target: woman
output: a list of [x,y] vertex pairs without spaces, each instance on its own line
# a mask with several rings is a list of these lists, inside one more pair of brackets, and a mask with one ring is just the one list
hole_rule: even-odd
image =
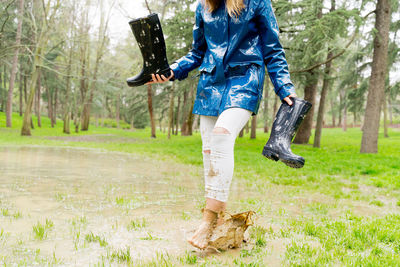
[[196,20],[193,32],[193,48],[188,54],[175,62],[171,66],[171,74],[170,78],[152,74],[153,83],[161,83],[173,79],[183,80],[187,77],[189,72],[198,67],[201,74],[199,80],[193,113],[200,115],[200,127],[202,140],[206,204],[200,226],[188,242],[198,248],[203,249],[207,247],[209,238],[218,222],[218,215],[225,210],[234,168],[234,145],[236,137],[252,115],[257,114],[262,95],[266,65],[276,93],[282,100],[292,105],[291,97],[296,97],[294,87],[291,81],[284,52],[278,37],[279,31],[270,0],[200,0],[196,10]]

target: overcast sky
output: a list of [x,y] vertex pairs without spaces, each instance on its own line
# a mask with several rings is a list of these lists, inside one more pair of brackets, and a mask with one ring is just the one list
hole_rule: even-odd
[[[111,10],[111,15],[109,25],[109,31],[112,43],[114,44],[128,35],[126,34],[131,34],[131,31],[129,27],[128,23],[131,19],[136,18],[142,17],[148,15],[148,11],[144,6],[144,0],[116,0],[116,4],[114,6]],[[93,19],[98,21],[98,17],[95,16]],[[95,20],[93,24],[97,24]]]

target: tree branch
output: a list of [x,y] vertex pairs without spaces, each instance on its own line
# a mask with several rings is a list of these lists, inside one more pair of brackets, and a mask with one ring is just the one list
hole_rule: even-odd
[[307,68],[299,70],[292,71],[289,73],[293,74],[297,74],[300,73],[309,72],[321,66],[326,64],[343,55],[351,44],[352,44],[355,39],[356,35],[357,37],[358,30],[356,30],[352,37],[352,38],[342,51],[337,54],[330,57],[326,60],[326,61],[315,64]]
[[151,15],[152,13],[152,12],[149,6],[148,1],[149,0],[145,0],[145,3],[148,10]]
[[12,1],[6,6],[5,11],[7,15],[7,16],[1,28],[0,34],[4,32],[5,25],[10,17],[10,14],[8,12],[8,8],[16,1],[14,0]]
[[376,9],[372,11],[367,14],[362,18],[365,19],[371,15],[372,14],[376,13]]

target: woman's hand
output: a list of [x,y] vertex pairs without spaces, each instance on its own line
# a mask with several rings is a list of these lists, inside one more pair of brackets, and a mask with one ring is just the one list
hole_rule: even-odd
[[159,74],[152,74],[152,81],[151,81],[145,84],[163,83],[167,82],[174,77],[174,73],[171,69],[171,73],[170,77],[167,78],[163,75],[160,76]]
[[283,100],[287,102],[288,104],[288,105],[292,106],[293,105],[293,101],[289,98],[293,97],[297,97],[297,95],[295,94],[290,94],[289,96],[284,98]]

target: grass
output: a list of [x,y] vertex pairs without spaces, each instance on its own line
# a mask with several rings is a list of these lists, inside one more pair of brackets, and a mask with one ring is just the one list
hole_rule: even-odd
[[142,240],[152,241],[156,240],[160,240],[162,239],[155,236],[154,237],[151,233],[147,232],[147,236],[145,237],[139,238]]
[[360,217],[351,215],[347,215],[337,220],[324,220],[317,224],[312,221],[294,221],[292,230],[305,235],[317,241],[318,246],[312,246],[309,244],[295,240],[288,246],[286,256],[291,266],[303,266],[309,264],[313,266],[321,266],[340,261],[340,265],[351,266],[355,265],[360,266],[400,266],[400,228],[398,227],[400,220],[400,215],[389,215],[383,218],[368,219],[364,217]]
[[[281,260],[280,264],[290,266],[400,266],[400,129],[389,129],[389,138],[384,138],[380,131],[378,154],[359,154],[362,132],[357,128],[350,128],[346,133],[339,129],[323,129],[321,148],[315,148],[310,145],[292,145],[293,152],[306,158],[306,166],[301,169],[291,169],[280,163],[269,161],[261,156],[261,151],[269,135],[259,131],[256,139],[250,140],[247,134],[244,138],[238,138],[235,148],[235,179],[248,190],[249,195],[231,201],[233,207],[242,210],[254,210],[264,221],[252,228],[250,234],[250,247],[243,248],[239,256],[225,258],[217,256],[202,258],[195,254],[188,253],[174,257],[158,255],[151,261],[138,264],[137,266],[172,266],[176,265],[223,266],[264,266],[264,259],[274,255]],[[19,137],[21,121],[18,115],[14,114],[14,128],[5,129],[5,116],[0,112],[0,146],[59,146],[80,147],[139,154],[153,159],[172,161],[199,167],[202,165],[201,142],[199,132],[189,137],[172,136],[170,141],[164,133],[157,131],[157,139],[151,139],[149,129],[130,131],[96,127],[91,125],[89,131],[67,135],[62,134],[62,123],[59,121],[53,130],[50,126],[50,121],[46,118],[42,118],[43,127],[32,131],[32,137]],[[140,207],[140,196],[111,196],[110,201],[114,206],[129,209]],[[136,266],[128,248],[108,252],[107,258],[111,261]],[[128,230],[141,230],[148,227],[147,222],[144,218],[135,218],[127,226]],[[84,217],[73,221],[76,248],[80,238],[80,229],[87,223]],[[85,241],[106,244],[106,240],[102,237],[90,233],[85,236]],[[37,223],[37,236],[45,237],[48,230],[45,226]],[[275,251],[272,242],[281,242],[285,248],[283,252]],[[183,210],[179,218],[184,221],[192,220],[191,214]],[[58,201],[63,202],[68,195],[57,192],[54,197]],[[2,208],[0,214],[5,217],[12,216],[8,209]],[[140,238],[146,240],[159,240],[147,231],[147,236]],[[185,194],[186,187],[179,187],[174,190],[181,194]],[[81,135],[92,135],[92,139],[80,139]]]
[[78,250],[81,243],[81,231],[86,227],[87,223],[87,218],[84,216],[80,216],[82,217],[77,217],[71,220],[71,224],[72,228],[71,231],[73,242],[75,250]]
[[93,234],[93,232],[89,232],[91,233],[85,235],[85,241],[89,242],[90,243],[99,243],[101,247],[105,247],[109,244],[108,243],[105,238],[98,235]]
[[257,226],[252,228],[251,238],[254,242],[257,247],[265,247],[267,243],[266,240],[265,236],[268,230],[260,226]]
[[48,234],[49,231],[54,227],[54,223],[50,220],[46,219],[46,221],[43,225],[39,222],[33,226],[33,232],[35,239],[39,240],[43,240],[47,238]]
[[140,218],[142,219],[138,219],[132,220],[130,221],[127,227],[128,230],[138,230],[146,227],[147,225],[148,224],[146,219],[144,218]]
[[125,263],[128,264],[132,263],[132,258],[130,252],[130,248],[128,247],[125,249],[119,249],[115,251],[114,251],[107,257],[109,258],[111,262]]
[[197,263],[198,262],[198,258],[196,254],[188,252],[186,252],[185,255],[180,258],[180,262],[183,264],[187,264],[192,265]]

